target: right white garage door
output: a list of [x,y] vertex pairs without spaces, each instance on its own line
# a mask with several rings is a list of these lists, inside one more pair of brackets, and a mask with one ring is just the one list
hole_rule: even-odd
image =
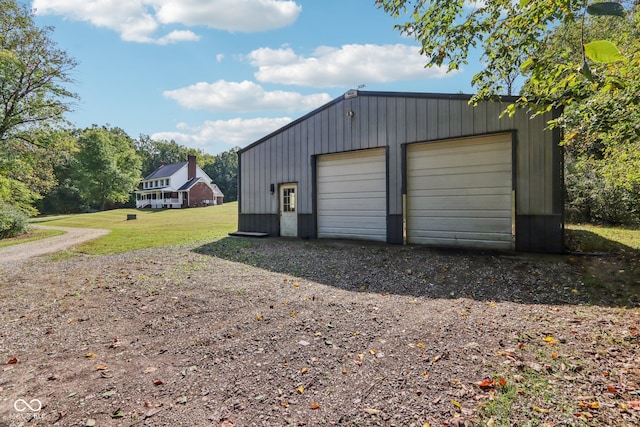
[[407,146],[407,189],[406,234],[408,243],[448,246],[499,249],[514,249],[512,210],[512,138],[510,133],[429,143],[420,143]]

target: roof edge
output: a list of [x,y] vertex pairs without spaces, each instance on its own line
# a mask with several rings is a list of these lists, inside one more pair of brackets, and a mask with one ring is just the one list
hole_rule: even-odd
[[[285,125],[243,148],[237,151],[239,155],[247,151],[278,134],[294,126],[312,116],[346,99],[350,99],[363,96],[386,97],[420,98],[437,99],[464,100],[469,101],[475,95],[460,93],[440,93],[418,92],[365,91],[351,89],[338,97],[319,107],[309,112],[295,120]],[[496,101],[513,102],[517,100],[518,96],[505,96],[496,97]]]

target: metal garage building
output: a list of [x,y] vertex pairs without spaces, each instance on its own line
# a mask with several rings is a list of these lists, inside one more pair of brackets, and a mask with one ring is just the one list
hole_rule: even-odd
[[525,251],[560,252],[563,246],[562,189],[562,155],[559,132],[545,129],[553,113],[532,118],[524,109],[512,117],[499,117],[506,104],[487,102],[470,107],[468,95],[376,92],[353,90],[239,151],[239,231],[306,238],[343,238],[426,245]]

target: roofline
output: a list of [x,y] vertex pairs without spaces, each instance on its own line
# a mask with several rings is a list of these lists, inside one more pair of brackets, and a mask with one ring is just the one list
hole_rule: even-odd
[[[474,95],[470,94],[456,93],[437,93],[415,92],[398,92],[376,91],[370,91],[350,90],[342,95],[306,114],[243,148],[237,151],[239,155],[247,151],[278,134],[296,125],[314,115],[346,99],[364,96],[385,97],[408,98],[442,99],[457,100],[462,100],[469,101]],[[514,102],[519,98],[516,96],[505,96],[498,97],[501,101]]]

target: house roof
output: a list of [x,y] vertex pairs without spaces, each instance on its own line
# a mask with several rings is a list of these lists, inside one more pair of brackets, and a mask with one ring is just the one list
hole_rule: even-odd
[[199,181],[200,181],[200,177],[195,177],[189,180],[178,189],[178,191],[184,191],[189,189]]
[[157,169],[143,180],[148,180],[164,178],[169,178],[179,170],[189,163],[185,161],[183,162],[162,166]]

